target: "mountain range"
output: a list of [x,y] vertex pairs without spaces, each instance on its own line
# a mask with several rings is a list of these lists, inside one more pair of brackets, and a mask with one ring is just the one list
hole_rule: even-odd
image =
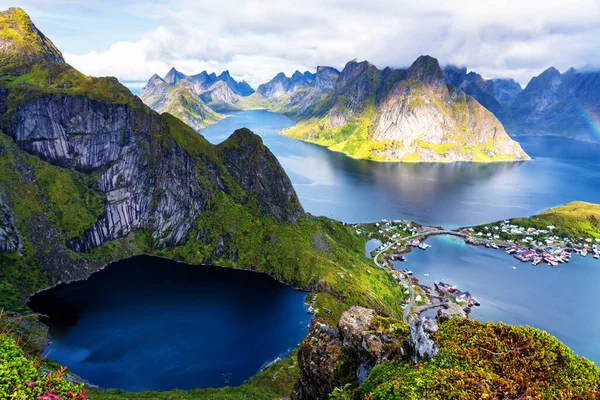
[[[339,83],[340,72],[333,67],[320,66],[315,73],[296,71],[290,78],[281,72],[268,82],[260,84],[256,92],[245,82],[237,83],[226,71],[218,76],[204,72],[190,77],[173,69],[162,79],[154,75],[140,94],[142,100],[156,110],[171,112],[197,130],[224,117],[223,113],[245,109],[262,108],[285,114],[296,120],[298,125],[283,132],[293,137],[317,143],[356,157],[384,160],[423,161],[481,161],[527,159],[523,152],[506,138],[505,131],[513,136],[526,135],[545,135],[562,136],[597,142],[600,134],[599,120],[600,110],[600,72],[570,69],[562,74],[552,67],[532,79],[524,89],[514,79],[486,79],[465,67],[443,66],[443,80],[459,91],[449,87],[448,96],[413,89],[408,97],[426,99],[428,111],[401,110],[398,106],[392,113],[388,107],[398,99],[392,99],[386,103],[384,98],[398,81],[406,79],[407,70],[387,68],[381,71],[369,63],[352,61],[346,65]],[[491,111],[500,123],[477,111],[476,103]],[[457,99],[451,96],[462,91],[477,102]],[[341,113],[348,96],[351,104],[359,109]],[[447,106],[464,109],[467,113],[450,113]],[[485,126],[497,133],[493,137],[481,130]],[[367,77],[378,82],[370,82],[360,73],[363,69]],[[436,70],[437,79],[442,82],[442,75]],[[367,97],[372,104],[372,108],[366,107]],[[463,136],[459,130],[470,133]],[[368,117],[364,112],[373,111]]]
[[[49,332],[25,305],[30,295],[54,285],[86,278],[116,260],[144,253],[200,266],[210,264],[257,271],[311,293],[306,297],[315,316],[310,334],[292,354],[274,362],[240,387],[183,391],[127,393],[121,390],[90,389],[90,398],[280,398],[291,394],[294,399],[328,399],[365,381],[378,399],[396,389],[409,390],[413,398],[428,396],[430,388],[441,383],[443,392],[434,392],[435,398],[480,398],[489,393],[507,393],[512,397],[592,398],[598,390],[600,372],[592,362],[579,358],[558,340],[538,330],[452,318],[438,327],[414,317],[409,328],[402,320],[405,292],[390,272],[377,267],[364,255],[366,239],[345,223],[305,213],[286,172],[259,136],[242,127],[217,146],[168,112],[158,114],[112,77],[95,78],[85,75],[66,63],[58,48],[38,30],[24,10],[14,8],[0,12],[0,304],[1,341],[0,362],[5,378],[2,393],[17,398],[86,398],[89,389],[68,384],[71,374],[41,372],[40,365],[57,371],[57,364],[37,358]],[[330,86],[335,70],[323,69],[312,78],[302,78],[292,93],[302,93],[293,105],[311,103],[313,107],[294,108],[298,114],[319,112],[342,124],[363,116],[375,104],[386,104],[394,113],[393,94],[416,93],[413,102],[449,102],[434,106],[447,112],[458,106],[476,114],[468,120],[495,121],[488,111],[458,89],[447,85],[436,61],[425,56],[406,71],[378,70],[367,63],[349,63]],[[156,82],[155,89],[201,87],[203,76],[194,81],[174,71]],[[441,355],[421,371],[410,363],[416,352],[423,361],[434,356],[433,347]],[[522,377],[523,366],[538,362],[540,373]],[[473,353],[473,338],[485,338],[480,344],[493,350]],[[509,357],[489,357],[515,345],[520,347]],[[233,82],[218,79],[207,87],[228,86]],[[296,95],[278,95],[283,106]],[[466,116],[446,115],[449,122]],[[65,312],[78,312],[76,303]],[[340,93],[336,99],[322,93]],[[175,272],[165,267],[165,277]],[[257,96],[233,93],[241,98]],[[270,329],[261,323],[257,329]]]
[[[446,83],[446,78],[437,61],[431,57],[421,57],[407,70],[387,68],[381,71],[368,62],[350,61],[341,72],[331,67],[318,67],[316,73],[296,71],[290,78],[281,72],[268,82],[260,85],[254,94],[244,97],[232,93],[216,95],[205,85],[198,88],[190,78],[173,70],[163,79],[154,76],[140,94],[143,101],[156,110],[173,110],[171,98],[175,95],[184,97],[177,89],[187,91],[194,101],[187,101],[187,108],[178,104],[177,110],[186,110],[175,114],[187,122],[197,114],[203,114],[202,125],[210,123],[221,117],[207,109],[245,109],[250,104],[288,115],[298,121],[298,125],[282,132],[295,138],[320,144],[355,157],[380,160],[417,161],[483,161],[522,160],[528,158],[519,145],[508,137],[501,123],[475,100],[459,89]],[[196,129],[202,126],[191,123]]]
[[368,61],[347,63],[326,95],[320,98],[311,95],[310,106],[298,110],[282,105],[283,112],[292,115],[299,121],[297,125],[282,132],[286,135],[323,145],[354,157],[386,161],[497,161],[524,160],[529,158],[518,144],[509,137],[498,119],[473,98],[454,86],[447,84],[444,74],[436,59],[428,56],[421,56],[406,70],[387,68],[381,71]]

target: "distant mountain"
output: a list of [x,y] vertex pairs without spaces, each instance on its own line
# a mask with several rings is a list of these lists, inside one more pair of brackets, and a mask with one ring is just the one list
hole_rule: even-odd
[[446,82],[447,77],[436,59],[428,56],[421,56],[406,70],[385,69],[381,71],[367,61],[360,62],[352,61],[346,64],[329,93],[301,111],[285,105],[281,111],[292,115],[299,121],[298,125],[283,132],[289,136],[323,145],[354,157],[381,160],[414,161],[492,161],[529,159],[521,147],[506,134],[501,122],[475,99],[458,88]]
[[159,112],[168,112],[182,120],[195,129],[200,129],[223,118],[220,112],[230,110],[236,103],[244,103],[244,99],[255,92],[246,81],[237,82],[226,70],[219,75],[205,71],[194,75],[186,75],[172,67],[163,79],[155,74],[150,79],[147,84],[140,92],[138,96],[149,106]]
[[516,124],[516,132],[522,134],[549,135],[565,136],[583,140],[599,141],[595,134],[599,128],[595,122],[600,116],[600,71],[579,71],[572,68],[561,74],[557,69],[551,67],[530,81],[526,88],[515,99],[511,105],[511,111]]
[[303,75],[297,71],[293,74],[291,78],[287,78],[284,74],[280,73],[268,83],[260,86],[257,92],[262,94],[265,98],[269,100],[269,107],[272,111],[281,112],[293,117],[301,117],[309,115],[319,114],[325,105],[339,75],[339,71],[331,67],[319,66],[316,73],[305,72]]
[[522,90],[521,86],[515,81],[511,79],[485,79],[480,75],[474,72],[467,72],[465,67],[460,68],[452,65],[444,66],[444,72],[447,82],[455,86],[474,98],[482,105],[489,110],[504,124],[510,127],[513,123],[509,105]]
[[194,84],[187,80],[184,75],[172,68],[164,79],[155,74],[150,79],[146,85],[138,95],[142,101],[152,109],[161,113],[166,112],[178,118],[194,129],[197,130],[205,127],[223,118],[223,116],[213,110],[208,106],[199,98],[194,89]]
[[303,73],[297,71],[290,77],[288,77],[282,72],[278,74],[268,82],[260,85],[256,91],[266,98],[272,100],[277,100],[283,96],[299,88],[305,87],[311,84],[316,77],[316,75],[307,71]]

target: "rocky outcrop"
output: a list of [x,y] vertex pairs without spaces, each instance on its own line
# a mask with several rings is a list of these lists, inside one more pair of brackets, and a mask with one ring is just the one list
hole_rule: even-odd
[[248,96],[255,92],[246,81],[238,82],[232,78],[227,70],[221,73],[217,78],[218,81],[222,81],[224,83],[236,94],[242,96]]
[[[151,78],[138,96],[147,105],[156,111],[161,113],[166,112],[177,117],[196,130],[201,129],[223,118],[223,116],[216,112],[203,102],[197,93],[198,89],[197,85],[187,80],[186,76],[173,69],[163,79],[155,74]],[[217,83],[227,87],[225,83],[218,81]]]
[[339,71],[334,68],[326,66],[318,66],[313,83],[312,88],[316,91],[320,92],[327,91],[331,90],[334,86],[337,79],[339,75]]
[[329,399],[329,395],[335,388],[347,383],[357,385],[365,381],[375,365],[390,359],[399,359],[407,357],[409,349],[404,342],[405,338],[397,327],[403,324],[397,320],[397,326],[391,326],[382,327],[375,323],[376,313],[372,310],[361,307],[353,307],[341,315],[337,329],[332,328],[328,325],[318,321],[314,322],[310,332],[301,344],[298,355],[298,363],[300,370],[300,377],[295,386],[291,397],[295,400],[322,400]]
[[423,361],[426,361],[436,356],[439,351],[439,347],[431,337],[430,335],[437,332],[439,328],[435,320],[427,317],[422,317],[418,318],[415,318],[410,321],[410,337],[408,342],[410,351],[410,360],[413,365],[415,365]]
[[312,84],[316,78],[316,74],[310,73],[308,70],[303,73],[296,71],[291,77],[287,77],[283,72],[278,73],[273,79],[266,83],[259,85],[257,92],[266,98],[275,101],[279,100],[283,96],[306,87]]
[[261,138],[244,128],[236,130],[227,140],[218,145],[222,157],[223,163],[229,172],[243,188],[249,192],[258,194],[262,202],[264,212],[274,216],[280,221],[296,222],[303,213],[303,211],[291,182],[277,159],[264,145]]

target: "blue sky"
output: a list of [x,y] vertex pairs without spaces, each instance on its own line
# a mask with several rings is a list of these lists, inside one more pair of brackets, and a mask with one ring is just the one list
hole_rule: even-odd
[[350,59],[367,59],[379,67],[406,67],[420,54],[429,54],[439,59],[440,63],[463,65],[488,77],[511,77],[524,84],[549,66],[554,66],[563,71],[569,67],[600,66],[600,0],[572,0],[568,3],[556,0],[423,0],[419,1],[357,0],[262,0],[258,1],[221,0],[217,1],[193,0],[104,0],[28,0],[14,1],[0,0],[1,9],[19,5],[29,13],[37,26],[60,48],[68,62],[85,73],[97,76],[113,75],[133,86],[142,84],[154,73],[164,75],[172,65],[189,75],[204,70],[218,72],[228,69],[235,78],[248,80],[255,87],[281,71],[289,75],[297,69],[314,71],[317,65],[330,65],[341,69]]

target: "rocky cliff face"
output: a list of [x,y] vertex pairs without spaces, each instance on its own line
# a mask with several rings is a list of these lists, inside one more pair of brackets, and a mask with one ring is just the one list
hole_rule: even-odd
[[274,216],[281,221],[297,221],[303,212],[295,191],[288,176],[284,173],[282,167],[277,159],[264,145],[261,138],[246,128],[236,130],[227,140],[218,145],[223,163],[229,172],[243,188],[249,192],[258,194],[262,202],[263,212]]
[[[100,174],[93,187],[107,195],[107,204],[98,222],[81,237],[72,240],[69,246],[76,250],[87,250],[124,236],[136,229],[144,229],[153,232],[153,237],[160,242],[170,245],[182,243],[198,215],[209,208],[209,202],[215,190],[228,190],[224,183],[226,172],[219,166],[220,160],[205,155],[193,157],[173,139],[160,140],[161,135],[166,135],[178,123],[171,117],[160,117],[140,104],[136,107],[109,104],[80,97],[47,95],[26,103],[17,109],[15,121],[5,129],[24,150],[52,163],[85,172],[94,172]],[[295,220],[302,213],[289,180],[285,180],[280,165],[273,162],[274,156],[264,147],[253,146],[254,153],[236,151],[235,145],[240,143],[233,141],[224,159],[227,165],[245,165],[245,170],[239,176],[242,186],[259,195],[265,205],[265,212],[270,213],[280,220]],[[247,131],[245,140],[251,143],[253,134]],[[272,205],[272,201],[281,200],[282,204]],[[186,127],[182,125],[175,128],[185,131]],[[209,146],[203,139],[200,145]],[[252,162],[243,158],[252,156]]]
[[337,329],[318,321],[314,323],[308,335],[302,342],[298,355],[298,363],[300,370],[300,377],[291,396],[293,400],[327,400],[334,389],[348,383],[357,386],[366,381],[373,368],[380,363],[393,360],[397,361],[411,359],[414,364],[430,359],[437,354],[437,347],[428,334],[437,331],[436,321],[429,319],[418,320],[411,324],[410,335],[404,323],[388,318],[377,317],[375,311],[361,307],[353,307],[341,315]]
[[[95,176],[92,188],[106,195],[104,210],[97,221],[79,237],[70,239],[68,246],[77,251],[89,250],[138,230],[150,232],[158,244],[173,245],[182,243],[199,215],[211,208],[215,192],[237,193],[234,201],[248,201],[248,196],[255,196],[263,206],[263,212],[280,221],[295,222],[303,212],[289,180],[275,158],[256,136],[247,130],[235,134],[218,149],[175,118],[167,114],[161,116],[144,105],[140,100],[129,94],[117,101],[111,96],[122,87],[113,77],[94,80],[109,95],[98,97],[73,95],[67,90],[56,90],[30,84],[1,86],[0,95],[0,119],[4,133],[8,134],[22,150],[52,164]],[[89,85],[88,79],[60,61],[46,60],[38,67],[67,72],[66,76],[78,76],[78,85]],[[1,212],[3,246],[15,247],[8,214]],[[154,76],[146,92],[161,93],[170,83]],[[186,80],[173,69],[166,79],[179,85]],[[156,97],[153,105],[163,101]],[[245,192],[244,200],[238,195]]]
[[324,145],[356,157],[383,160],[422,161],[500,161],[529,159],[520,146],[507,135],[500,121],[473,98],[454,86],[447,84],[444,73],[435,59],[428,56],[421,56],[406,70],[395,70],[388,68],[381,71],[368,62],[350,61],[340,74],[330,95],[320,103],[330,106],[324,113],[300,114],[299,119],[307,121],[285,131],[290,136]]

